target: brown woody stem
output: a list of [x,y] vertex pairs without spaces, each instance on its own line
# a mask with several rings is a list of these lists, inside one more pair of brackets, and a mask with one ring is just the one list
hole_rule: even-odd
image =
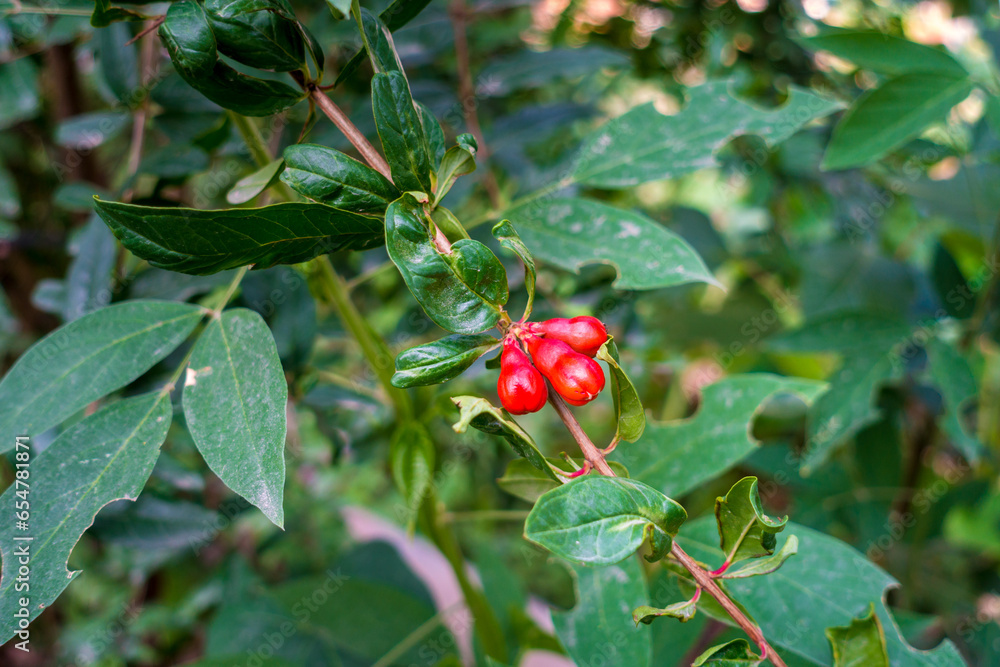
[[[697,584],[716,600],[739,627],[758,645],[763,658],[768,659],[777,667],[788,667],[785,663],[769,644],[758,626],[746,616],[719,586],[709,572],[703,568],[682,549],[678,543],[674,540],[670,554],[691,574]],[[585,457],[602,475],[616,477],[605,458],[604,452],[596,447],[584,431],[565,402],[550,386],[549,391],[549,400],[564,423],[577,442]]]
[[310,95],[321,110],[338,128],[371,167],[378,171],[391,182],[392,178],[390,168],[387,162],[340,108],[322,91],[314,85],[310,85],[309,89]]

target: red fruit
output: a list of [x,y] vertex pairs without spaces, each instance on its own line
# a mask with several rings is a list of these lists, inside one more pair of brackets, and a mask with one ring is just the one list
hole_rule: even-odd
[[500,374],[498,379],[497,390],[502,404],[511,414],[520,415],[540,410],[545,405],[548,395],[548,391],[542,376],[513,338],[504,339]]
[[607,331],[605,325],[596,318],[588,316],[580,316],[572,318],[556,318],[531,325],[531,331],[552,338],[560,340],[566,343],[574,350],[589,357],[594,357],[607,339]]
[[575,352],[567,343],[555,338],[544,338],[529,334],[525,340],[536,367],[549,381],[557,392],[569,403],[576,406],[584,405],[594,399],[605,387],[605,379],[602,368],[596,361],[582,354]]

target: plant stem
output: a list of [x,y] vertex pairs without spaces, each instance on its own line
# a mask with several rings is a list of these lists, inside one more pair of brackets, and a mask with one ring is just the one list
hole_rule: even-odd
[[788,667],[783,660],[768,643],[763,634],[756,624],[747,617],[718,585],[708,572],[702,568],[674,541],[671,550],[671,555],[690,573],[697,583],[717,601],[743,631],[759,646],[765,658],[770,660],[776,667]]
[[[490,154],[483,135],[477,112],[476,93],[471,70],[466,26],[470,15],[464,0],[452,0],[448,10],[452,25],[456,58],[456,68],[459,81],[459,99],[466,125],[477,141],[479,149],[479,155],[483,160]],[[483,184],[493,209],[500,209],[500,191],[493,171],[487,171],[483,178]]]
[[465,569],[465,562],[454,534],[442,524],[441,517],[438,511],[436,494],[432,490],[425,496],[420,508],[424,530],[445,556],[451,566],[460,586],[467,605],[475,621],[475,631],[481,643],[484,652],[492,658],[504,664],[507,660],[507,652],[502,629],[484,594],[471,583]]
[[241,135],[249,151],[252,158],[258,167],[262,167],[272,161],[272,157],[262,136],[258,127],[252,120],[245,116],[229,111],[227,113]]
[[607,462],[602,451],[596,447],[584,431],[561,396],[549,385],[548,397],[551,404],[577,442],[586,460],[592,464],[602,475],[616,477],[615,473]]
[[315,259],[320,281],[330,301],[336,308],[344,325],[359,344],[366,359],[378,378],[393,405],[400,420],[407,420],[413,418],[413,407],[408,394],[403,390],[393,386],[391,380],[394,370],[394,362],[393,355],[370,328],[364,318],[350,298],[347,283],[334,269],[327,255]]
[[[788,667],[781,658],[768,643],[760,629],[751,621],[716,583],[713,577],[684,551],[675,540],[672,545],[671,554],[692,576],[698,584],[721,605],[734,621],[760,648],[764,657],[768,659],[777,667]],[[550,386],[549,391],[549,400],[580,447],[588,461],[603,475],[612,477],[616,476],[608,464],[603,453],[593,443],[584,431],[564,401]]]
[[312,98],[327,117],[331,120],[369,164],[373,168],[380,172],[388,180],[392,181],[391,171],[387,162],[339,107],[325,93],[314,86],[310,84],[309,91]]

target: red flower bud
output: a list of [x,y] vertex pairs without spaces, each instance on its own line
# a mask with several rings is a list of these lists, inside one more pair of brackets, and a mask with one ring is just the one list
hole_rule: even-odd
[[593,358],[607,339],[607,330],[604,324],[596,318],[588,316],[580,316],[572,318],[556,318],[530,325],[530,331],[560,340],[566,343],[575,351]]
[[544,338],[529,334],[525,339],[535,365],[549,381],[557,392],[569,403],[576,406],[584,405],[594,399],[605,387],[605,377],[602,369],[596,361],[582,354],[575,352],[566,342],[553,338]]
[[503,344],[503,351],[501,357],[501,367],[497,388],[501,403],[511,414],[520,415],[540,410],[545,405],[548,395],[548,391],[542,376],[532,364],[515,339],[506,337]]

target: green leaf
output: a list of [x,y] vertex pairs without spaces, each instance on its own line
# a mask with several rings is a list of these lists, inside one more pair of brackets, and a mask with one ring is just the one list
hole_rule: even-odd
[[856,101],[836,126],[823,158],[821,169],[836,170],[867,165],[916,136],[930,124],[943,120],[949,110],[968,96],[974,86],[967,76],[928,72],[919,72],[901,75],[886,82],[877,88],[867,91]]
[[646,559],[654,561],[665,557],[672,545],[672,539],[688,515],[679,504],[652,488],[635,480],[600,476],[583,476],[547,493],[538,500],[525,522],[525,537],[561,557],[581,564],[602,565],[620,562],[635,553],[648,538],[652,552]]
[[220,52],[238,62],[254,68],[284,72],[305,68],[305,40],[291,9],[284,0],[205,0],[204,7],[217,41],[217,47]]
[[0,107],[0,130],[10,127],[24,120],[34,117],[40,109],[40,98],[38,86],[38,70],[31,57],[22,57],[12,61],[0,64],[0,98],[4,99]]
[[553,480],[559,481],[558,477],[531,437],[516,423],[506,410],[494,407],[487,399],[471,396],[460,396],[451,398],[460,411],[460,419],[452,428],[457,433],[465,433],[470,425],[482,432],[504,438],[518,454],[526,459],[530,464]]
[[652,623],[656,618],[666,616],[677,619],[682,622],[686,622],[690,620],[695,616],[697,609],[697,599],[693,597],[691,599],[672,604],[662,608],[658,608],[647,605],[640,606],[635,608],[632,613],[632,620],[638,626],[640,623],[648,625]]
[[196,342],[188,368],[183,391],[183,408],[188,428],[198,448],[209,467],[228,487],[259,508],[276,525],[283,527],[283,488],[285,476],[284,452],[286,429],[287,386],[273,338],[262,318],[256,312],[241,308],[227,311],[210,322]]
[[476,148],[473,140],[472,144],[454,146],[445,153],[436,172],[436,188],[433,200],[435,205],[444,198],[458,177],[472,173],[476,168],[475,154]]
[[431,155],[433,169],[438,170],[445,153],[445,139],[443,129],[437,119],[427,106],[419,102],[415,102],[425,134],[427,138]]
[[448,209],[442,206],[436,206],[430,218],[441,232],[452,242],[462,239],[467,239],[471,237],[458,218]]
[[451,335],[438,340],[411,348],[397,355],[395,362],[396,371],[392,378],[392,384],[397,387],[404,388],[437,384],[447,381],[459,375],[467,369],[481,356],[498,345],[498,340],[490,335]]
[[95,0],[95,6],[90,19],[91,26],[97,28],[106,27],[115,22],[140,20],[148,18],[146,15],[129,9],[111,4],[110,0]]
[[159,35],[170,56],[176,70],[187,82],[210,77],[218,59],[216,40],[203,7],[192,0],[182,0],[171,4],[159,29]]
[[73,240],[71,250],[74,256],[64,281],[64,301],[61,315],[66,323],[106,306],[111,299],[112,293],[110,282],[116,259],[118,248],[114,238],[98,216],[92,214],[86,225]]
[[181,303],[133,300],[98,310],[61,327],[43,338],[22,355],[0,382],[0,452],[12,449],[15,435],[36,436],[63,421],[92,402],[132,382],[169,354],[191,333],[204,312],[199,306]]
[[599,188],[612,189],[630,188],[645,182],[672,179],[716,164],[715,154],[734,137],[749,134],[760,136],[771,146],[782,142],[810,122],[836,111],[843,104],[817,95],[792,85],[786,104],[774,109],[762,109],[731,96],[731,81],[714,81],[688,90],[688,103],[681,112],[671,116],[661,115],[651,103],[642,105],[607,123],[589,138],[580,152],[568,181]]
[[727,667],[754,667],[762,662],[762,658],[753,652],[748,641],[744,639],[736,639],[721,645],[711,647],[703,653],[693,662],[691,667],[706,667],[710,666]]
[[520,259],[525,269],[525,286],[528,296],[527,304],[522,319],[526,320],[532,312],[536,288],[537,271],[533,257],[509,220],[503,219],[492,228],[492,235],[500,242],[501,246],[513,253]]
[[494,326],[499,320],[501,308],[508,298],[506,273],[502,265],[489,249],[478,241],[463,239],[452,245],[448,253],[435,245],[421,208],[412,195],[407,194],[391,204],[386,211],[385,230],[387,251],[413,295],[432,321],[448,331],[469,334],[481,332]]
[[719,285],[697,252],[684,240],[658,223],[641,214],[624,210],[591,200],[554,198],[529,203],[505,212],[504,217],[514,221],[525,244],[533,249],[535,257],[570,271],[578,271],[583,266],[594,263],[610,264],[618,271],[618,277],[613,286],[619,289],[645,290],[696,282]]
[[170,5],[159,33],[177,71],[186,82],[210,100],[237,113],[250,116],[267,116],[285,109],[304,99],[306,93],[276,81],[260,79],[242,74],[218,59],[218,45],[204,8],[192,0],[181,0]]
[[423,423],[411,420],[402,424],[396,429],[390,447],[389,460],[394,482],[407,503],[402,516],[397,518],[405,519],[412,527],[421,504],[432,487],[436,455],[435,447]]
[[756,477],[746,477],[733,485],[725,497],[716,498],[715,511],[719,531],[721,548],[727,556],[727,565],[749,558],[758,558],[773,554],[776,543],[776,534],[784,529],[787,522],[787,516],[780,519],[771,518],[763,513],[758,491],[758,481]]
[[[168,392],[158,392],[118,401],[85,418],[65,431],[41,454],[30,457],[30,478],[24,482],[11,484],[0,499],[0,505],[12,515],[17,501],[23,501],[25,490],[30,490],[30,511],[27,531],[15,530],[14,516],[0,526],[0,548],[3,570],[0,586],[0,643],[6,643],[17,631],[21,597],[29,597],[29,619],[33,620],[59,596],[79,572],[67,572],[67,561],[75,545],[103,507],[116,500],[137,498],[152,471],[171,422],[171,406]],[[26,546],[30,554],[30,589],[15,587],[19,565],[18,550]],[[72,401],[73,394],[60,393],[61,400]],[[14,437],[11,433],[9,440],[13,447]],[[15,541],[28,536],[30,541]]]
[[557,636],[576,666],[605,664],[626,667],[649,667],[652,663],[652,634],[649,627],[634,627],[626,609],[648,603],[648,596],[645,575],[637,558],[628,558],[620,563],[603,567],[590,567],[571,564],[575,582],[577,604],[568,612],[552,612],[552,619]]
[[138,103],[146,96],[146,91],[140,91],[138,57],[136,45],[127,43],[132,39],[132,32],[125,23],[115,23],[107,27],[94,31],[94,43],[96,47],[96,56],[104,82],[117,100],[126,106],[132,106]]
[[883,384],[902,375],[903,369],[892,356],[884,353],[865,352],[845,355],[842,365],[830,380],[829,389],[816,400],[810,411],[807,427],[807,441],[800,458],[801,473],[805,476],[810,475],[832,455],[836,447],[868,425],[878,420],[882,412],[877,406],[877,399]]
[[[727,580],[727,588],[757,622],[766,638],[812,664],[830,665],[830,647],[823,633],[827,627],[846,624],[866,611],[873,602],[886,633],[890,664],[900,667],[959,667],[965,664],[954,645],[948,639],[931,652],[919,651],[906,644],[883,601],[887,588],[898,586],[898,582],[867,559],[865,555],[836,539],[790,521],[784,534],[798,537],[800,548],[797,557],[787,561],[781,569],[767,576]],[[725,558],[718,546],[716,522],[709,516],[685,524],[677,539],[694,559],[716,567]],[[713,611],[706,605],[701,610],[731,625],[732,620]]]
[[[511,460],[507,466],[504,475],[497,480],[498,485],[506,492],[534,504],[544,493],[560,486],[563,482],[554,479],[546,472],[541,471],[524,458]],[[583,467],[584,463],[583,459],[574,459],[575,466],[564,459],[546,457],[545,460],[551,469],[557,469],[569,474]],[[626,468],[619,463],[609,461],[609,465],[619,478],[628,478],[629,474]]]
[[267,164],[248,175],[240,179],[226,195],[227,202],[234,205],[240,205],[249,202],[275,183],[285,166],[285,162],[280,158]]
[[757,449],[757,442],[749,436],[753,422],[765,401],[774,395],[792,393],[809,403],[826,387],[822,382],[755,373],[725,377],[703,389],[699,411],[688,419],[662,423],[649,423],[642,438],[626,450],[616,449],[612,456],[626,465],[635,479],[639,479],[673,497],[682,496],[745,459]]
[[382,213],[392,201],[399,197],[400,193],[394,185],[378,172],[338,151],[318,145],[300,144],[287,147],[284,153],[286,168],[280,178],[296,191],[309,198],[327,205],[359,213]]
[[405,75],[393,42],[391,33],[382,21],[366,9],[359,7],[360,13],[356,17],[361,33],[365,50],[369,56],[375,73],[395,71]]
[[608,363],[611,373],[611,388],[616,416],[616,429],[615,442],[622,440],[629,442],[634,442],[642,436],[646,424],[645,413],[637,391],[625,371],[620,367],[617,347],[610,335],[608,340],[597,353],[596,358]]
[[[383,22],[390,32],[394,32],[408,23],[414,18],[429,4],[430,0],[393,0],[395,1],[379,14],[379,18]],[[333,85],[337,86],[355,72],[364,61],[366,57],[366,50],[363,48],[351,58],[341,71]]]
[[62,146],[75,149],[93,149],[118,135],[131,122],[131,114],[126,111],[103,111],[78,115],[63,122],[56,128],[55,141]]
[[722,579],[737,579],[770,574],[774,572],[783,565],[786,560],[798,552],[798,538],[794,535],[789,535],[781,549],[770,556],[754,559],[738,568],[728,570],[722,575]]
[[941,427],[954,445],[968,461],[975,462],[982,456],[984,449],[973,430],[966,428],[963,419],[963,407],[978,395],[978,386],[973,372],[965,358],[951,345],[937,338],[927,341],[928,366],[930,378],[937,388],[944,401],[946,411],[941,423]]
[[822,34],[809,37],[793,37],[794,41],[812,51],[825,51],[856,64],[861,68],[888,75],[900,75],[915,72],[935,72],[959,77],[967,75],[965,68],[946,51],[881,32],[865,30],[835,29],[827,27]]
[[377,129],[396,187],[403,191],[414,191],[431,192],[431,158],[429,145],[420,116],[414,104],[405,76],[400,71],[387,71],[375,75],[372,81],[372,103]]
[[875,612],[875,605],[871,604],[865,616],[853,619],[849,625],[827,628],[825,634],[830,643],[834,658],[833,667],[889,667],[890,663],[886,648],[886,639],[881,623]]
[[152,207],[96,200],[97,211],[125,247],[154,266],[184,273],[203,275],[251,264],[256,268],[265,268],[278,264],[292,264],[306,261],[320,254],[344,250],[361,250],[380,246],[384,237],[381,222],[377,219],[317,204],[301,203],[282,203],[260,208],[205,210],[171,207]]

